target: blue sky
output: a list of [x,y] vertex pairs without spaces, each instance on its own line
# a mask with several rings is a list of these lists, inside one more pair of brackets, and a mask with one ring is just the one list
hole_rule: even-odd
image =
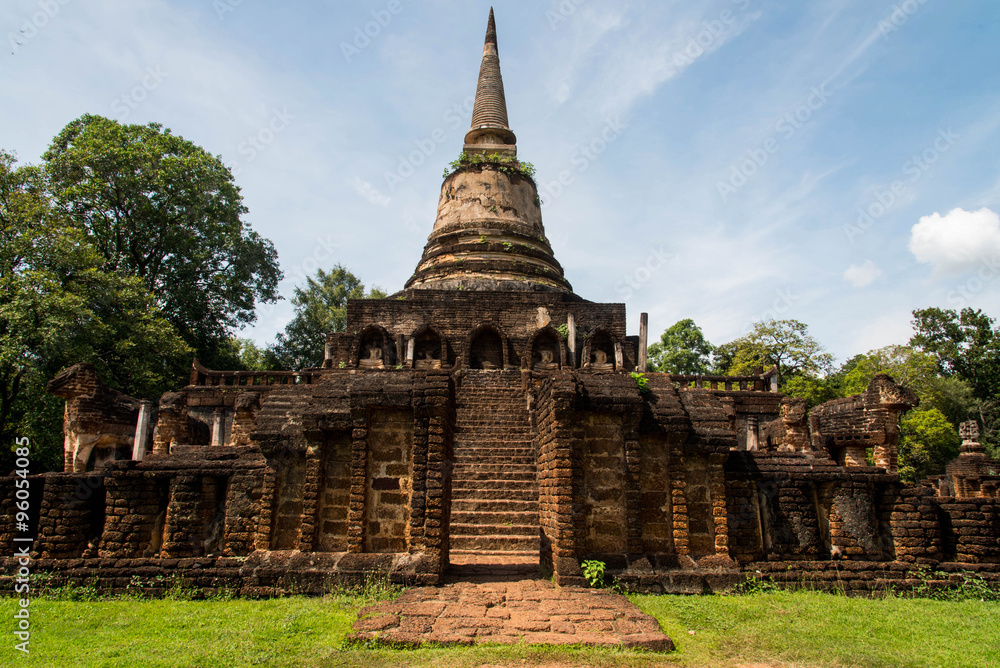
[[[537,166],[547,233],[576,293],[593,301],[627,303],[630,332],[638,332],[639,312],[650,312],[651,338],[681,318],[694,318],[713,343],[729,342],[766,317],[802,319],[838,359],[910,338],[910,313],[914,308],[971,306],[1000,317],[1000,30],[1000,4],[994,0],[873,2],[869,0],[662,2],[583,0],[502,2],[494,2],[509,112],[521,157]],[[398,291],[413,272],[433,223],[443,168],[459,154],[469,120],[490,3],[399,0],[273,4],[235,0],[142,1],[12,0],[0,7],[5,50],[0,59],[0,146],[33,163],[64,124],[87,112],[131,123],[159,122],[221,157],[237,171],[253,227],[276,244],[285,274],[284,295],[316,269],[342,262],[367,284]],[[293,313],[286,301],[260,309],[258,324],[242,334],[267,343]]]

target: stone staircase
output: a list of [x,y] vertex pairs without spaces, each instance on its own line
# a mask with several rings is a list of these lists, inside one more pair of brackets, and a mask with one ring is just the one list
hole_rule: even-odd
[[539,558],[539,519],[537,469],[528,414],[519,371],[467,371],[457,391],[457,402],[450,532],[452,573],[467,575],[516,575],[536,572]]

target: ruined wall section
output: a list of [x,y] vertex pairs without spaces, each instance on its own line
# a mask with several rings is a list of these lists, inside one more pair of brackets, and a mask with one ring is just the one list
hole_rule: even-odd
[[577,415],[573,422],[573,465],[574,521],[576,548],[581,558],[598,558],[612,567],[625,567],[628,554],[638,554],[641,550],[642,531],[641,518],[641,467],[639,451],[639,430],[642,414],[642,402],[634,380],[623,374],[600,375],[578,374]]
[[669,376],[665,374],[647,374],[647,390],[645,394],[639,440],[641,467],[641,495],[642,551],[651,556],[653,566],[660,567],[676,566],[675,538],[685,540],[686,527],[675,527],[674,491],[678,492],[678,500],[683,500],[684,479],[677,458],[683,459],[684,448],[692,428],[691,421]]
[[66,559],[97,556],[98,548],[105,524],[106,494],[103,473],[64,475],[46,474],[44,487],[40,490],[36,488],[31,490],[33,494],[38,494],[41,498],[38,520],[38,542],[36,548],[41,558]]
[[737,448],[733,409],[710,390],[680,388],[678,396],[691,425],[687,441],[672,457],[672,466],[678,475],[675,479],[673,494],[675,543],[678,554],[693,560],[709,559],[704,564],[711,564],[713,558],[728,559],[729,546],[724,465],[730,450]]
[[[523,358],[531,355],[531,338],[540,330],[549,326],[556,328],[567,323],[567,315],[573,314],[577,329],[583,334],[601,328],[622,344],[623,368],[630,370],[635,367],[637,350],[626,342],[625,304],[596,304],[572,295],[553,293],[521,293],[408,290],[393,298],[382,300],[351,300],[348,304],[348,333],[356,339],[367,327],[376,326],[387,331],[396,342],[397,364],[406,360],[406,339],[425,327],[430,326],[447,343],[447,359],[442,360],[442,366],[451,367],[460,356],[464,366],[470,365],[470,337],[483,323],[495,325],[508,340],[508,363],[514,368],[520,367]],[[336,355],[329,364],[334,368],[356,366],[358,362],[351,353],[357,345],[357,341],[349,342],[342,336],[330,337],[331,354]],[[578,355],[584,344],[582,337],[578,341]],[[614,360],[614,350],[608,350],[609,358]]]
[[898,419],[901,414],[918,404],[918,399],[915,393],[907,388],[895,384],[890,377],[884,374],[878,374],[871,380],[864,393],[841,399],[837,399],[813,408],[809,414],[809,427],[814,451],[828,451],[840,465],[848,467],[867,467],[867,450],[871,449],[875,465],[895,474],[897,467]]
[[570,372],[557,372],[540,379],[530,395],[532,402],[532,422],[536,435],[535,448],[538,456],[540,544],[540,559],[542,567],[551,571],[560,584],[584,584],[584,580],[577,559],[574,522],[574,472],[573,457],[575,433],[573,426],[576,415],[577,387],[575,375]]
[[364,553],[377,553],[407,552],[410,546],[410,504],[413,482],[412,468],[413,454],[413,416],[411,410],[372,409],[368,434],[367,495],[365,506]]
[[939,515],[943,530],[942,560],[970,564],[1000,564],[1000,504],[996,499],[980,498],[936,498],[934,501],[939,510]]

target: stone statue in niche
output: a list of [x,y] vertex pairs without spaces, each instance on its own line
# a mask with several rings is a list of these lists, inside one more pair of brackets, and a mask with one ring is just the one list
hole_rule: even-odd
[[554,370],[559,368],[558,364],[555,360],[555,352],[550,348],[543,348],[538,351],[540,359],[541,360],[534,365],[534,369],[539,371],[550,370]]
[[432,351],[423,350],[418,353],[419,358],[415,362],[415,368],[420,369],[441,369],[441,360],[434,356]]
[[591,368],[595,370],[614,370],[614,364],[608,361],[608,355],[606,351],[598,349],[593,352],[592,359]]
[[362,368],[384,368],[383,353],[382,349],[377,344],[371,344],[367,346],[366,351],[367,356],[359,361]]

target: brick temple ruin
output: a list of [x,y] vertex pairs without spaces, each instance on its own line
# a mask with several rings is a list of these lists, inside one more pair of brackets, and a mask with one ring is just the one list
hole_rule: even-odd
[[[599,558],[627,585],[637,590],[696,593],[728,587],[748,573],[862,590],[905,580],[916,566],[951,572],[973,569],[989,580],[1000,580],[999,466],[978,445],[974,424],[963,426],[964,446],[946,475],[915,486],[902,483],[896,471],[897,418],[918,403],[913,392],[877,375],[864,393],[807,410],[804,401],[780,394],[775,369],[746,377],[695,377],[648,373],[643,388],[630,373],[646,369],[645,315],[638,336],[627,335],[625,305],[593,303],[575,295],[545,236],[536,183],[509,165],[489,159],[464,165],[444,179],[436,220],[416,270],[403,289],[389,298],[349,301],[346,331],[327,336],[323,368],[271,373],[214,371],[194,363],[189,385],[149,403],[104,388],[93,367],[81,363],[50,382],[50,391],[65,399],[66,472],[32,476],[28,514],[37,570],[50,571],[53,581],[94,582],[117,591],[140,581],[155,593],[174,577],[207,589],[227,588],[249,596],[322,591],[376,571],[406,584],[436,584],[449,573],[543,571],[560,584],[582,584],[581,561]],[[491,11],[472,123],[463,148],[468,155],[516,157],[516,138],[509,125]],[[15,530],[15,476],[1,479],[0,540],[10,546]]]

